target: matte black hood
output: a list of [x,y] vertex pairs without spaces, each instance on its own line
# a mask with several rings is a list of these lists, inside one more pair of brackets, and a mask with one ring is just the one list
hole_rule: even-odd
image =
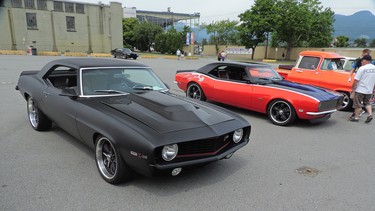
[[139,93],[133,93],[121,98],[111,98],[100,102],[143,123],[156,131],[160,133],[164,133],[182,130],[204,127],[213,125],[234,119],[233,117],[220,111],[215,110],[215,109],[199,103],[200,102],[193,102],[189,99],[158,92],[156,91],[149,91],[151,92]]

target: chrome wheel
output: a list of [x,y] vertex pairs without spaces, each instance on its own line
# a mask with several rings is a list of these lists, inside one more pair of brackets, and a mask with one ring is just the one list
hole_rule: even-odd
[[112,184],[116,184],[130,179],[132,174],[131,170],[128,167],[123,160],[117,149],[109,139],[101,135],[97,140],[96,145],[95,155],[96,162],[99,172],[104,180]]
[[98,142],[96,148],[96,156],[97,164],[99,168],[100,172],[105,178],[109,179],[113,179],[116,174],[118,167],[117,155],[112,144],[107,138],[103,137],[98,140]]
[[296,116],[295,112],[291,105],[287,102],[282,100],[276,100],[278,101],[273,101],[270,105],[268,111],[268,115],[270,119],[274,124],[282,126],[287,125],[295,121]]
[[31,96],[27,98],[27,108],[28,118],[30,123],[34,130],[41,131],[48,130],[52,126],[52,122],[49,119],[38,107],[36,103],[32,97]]
[[195,83],[191,83],[191,85],[190,83],[187,89],[186,96],[190,98],[196,99],[204,101],[206,100],[206,98],[201,88],[198,84]]
[[39,118],[38,111],[38,110],[32,97],[29,97],[27,102],[27,106],[28,116],[30,123],[31,124],[33,128],[37,128],[38,126],[39,121],[38,116]]

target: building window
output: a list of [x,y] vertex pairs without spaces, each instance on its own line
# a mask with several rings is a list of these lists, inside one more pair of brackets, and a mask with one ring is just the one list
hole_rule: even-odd
[[71,16],[66,16],[67,31],[69,32],[73,32],[77,31],[75,29],[75,17]]
[[70,13],[74,13],[74,4],[72,3],[65,2],[65,12]]
[[54,1],[54,11],[63,12],[64,11],[63,8],[63,3],[62,2]]
[[43,10],[47,10],[47,1],[45,0],[37,0],[37,5],[38,9]]
[[36,13],[26,13],[27,29],[29,29],[33,30],[37,29],[37,24]]
[[84,5],[82,4],[76,4],[76,13],[84,14],[85,13],[84,10]]
[[22,8],[23,7],[22,4],[22,0],[13,0],[11,1],[12,7],[17,8]]
[[24,0],[25,8],[28,9],[35,9],[35,4],[34,0]]

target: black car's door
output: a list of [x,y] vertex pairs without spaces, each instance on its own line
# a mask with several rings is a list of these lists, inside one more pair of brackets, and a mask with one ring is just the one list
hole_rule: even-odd
[[46,115],[50,117],[52,121],[56,123],[60,127],[70,134],[79,139],[79,135],[76,122],[76,118],[77,110],[79,107],[78,102],[70,97],[66,96],[61,96],[62,90],[54,87],[49,87],[44,91],[45,97],[44,101],[46,108]]
[[77,87],[77,81],[78,75],[76,69],[71,67],[60,65],[62,66],[55,66],[43,77],[47,85],[43,92],[44,97],[43,101],[45,114],[55,123],[64,130],[77,138],[79,138],[76,121],[75,122],[77,112],[78,102],[74,98],[67,96],[62,96],[63,90],[68,88]]

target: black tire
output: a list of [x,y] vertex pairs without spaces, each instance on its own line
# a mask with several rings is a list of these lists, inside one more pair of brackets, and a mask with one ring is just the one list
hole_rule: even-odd
[[107,138],[103,136],[98,136],[96,143],[95,155],[96,163],[97,167],[100,174],[105,181],[112,184],[117,184],[128,181],[132,178],[132,172],[130,168],[126,164],[122,158],[118,150],[112,142]]
[[344,97],[341,110],[347,111],[352,109],[353,101],[350,97],[350,94],[346,92],[339,92],[344,95]]
[[43,131],[51,129],[52,123],[46,115],[39,109],[34,100],[30,95],[27,100],[27,108],[28,118],[30,123],[34,130],[39,131]]
[[186,95],[187,97],[204,101],[206,100],[206,97],[201,87],[196,83],[190,83],[187,88]]
[[281,126],[285,126],[290,124],[294,122],[296,118],[296,113],[293,107],[287,102],[283,100],[273,100],[269,105],[267,111],[268,118],[272,121],[273,124]]

